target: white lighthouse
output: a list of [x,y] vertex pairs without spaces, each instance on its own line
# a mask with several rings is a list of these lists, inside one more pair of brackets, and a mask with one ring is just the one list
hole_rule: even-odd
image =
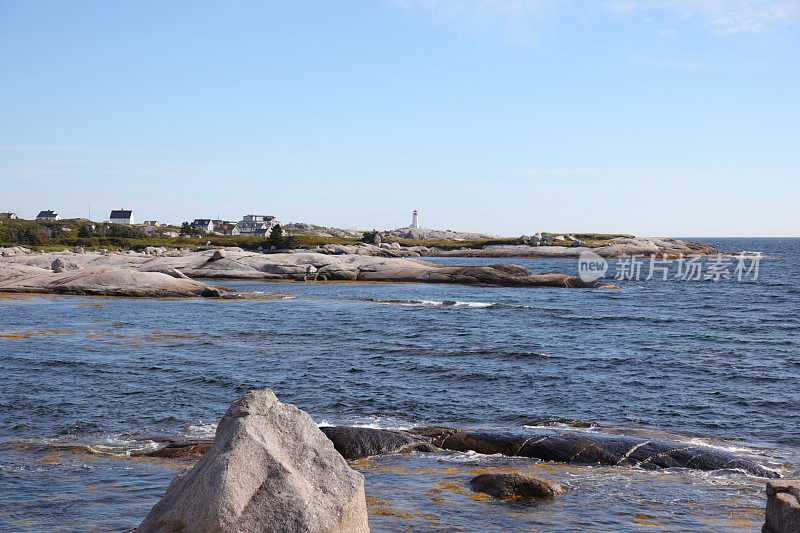
[[412,221],[410,227],[410,228],[417,229],[419,228],[418,221],[418,211],[414,209],[412,216]]

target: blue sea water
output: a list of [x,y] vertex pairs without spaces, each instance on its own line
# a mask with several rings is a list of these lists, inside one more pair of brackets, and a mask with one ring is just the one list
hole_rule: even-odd
[[[213,436],[214,424],[232,401],[249,389],[270,387],[282,401],[296,404],[322,423],[404,428],[427,424],[475,427],[549,427],[572,431],[606,431],[703,444],[733,451],[790,476],[800,467],[800,239],[697,239],[728,251],[763,251],[758,279],[710,281],[619,280],[619,290],[581,290],[372,283],[223,282],[247,295],[239,300],[110,298],[0,295],[0,409],[0,531],[124,531],[135,527],[187,460],[160,460],[129,457],[129,451],[157,446],[157,437],[190,438]],[[742,475],[562,465],[527,460],[447,452],[374,458],[353,464],[365,475],[373,530],[676,531],[756,531],[763,519],[763,480]],[[474,472],[507,469],[532,472],[568,483],[573,489],[569,496],[548,504],[525,505],[476,500],[463,487]],[[435,262],[453,264],[515,263],[539,272],[577,273],[577,261],[562,259],[431,258]]]

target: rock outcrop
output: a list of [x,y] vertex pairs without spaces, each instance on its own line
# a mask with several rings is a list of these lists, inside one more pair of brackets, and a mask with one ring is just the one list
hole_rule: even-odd
[[766,489],[767,500],[765,512],[765,522],[762,528],[762,533],[800,533],[800,480],[781,480],[767,482]]
[[719,251],[710,245],[667,238],[617,238],[609,240],[606,245],[592,248],[586,247],[584,242],[577,239],[572,240],[570,246],[546,246],[555,241],[563,242],[568,240],[562,236],[543,235],[540,240],[532,238],[528,245],[490,245],[477,249],[457,249],[453,250],[433,249],[423,255],[441,257],[482,257],[505,258],[523,257],[532,258],[578,258],[583,251],[591,251],[603,257],[622,257],[635,255],[646,256],[655,255],[673,258],[685,255],[715,256]]
[[232,404],[218,426],[212,447],[191,469],[175,478],[160,501],[153,508],[135,532],[165,532],[188,531],[219,532],[368,532],[363,476],[351,469],[307,413],[292,405],[281,403],[270,390],[251,391]]
[[[74,275],[80,278],[89,272],[126,273],[130,286],[123,286],[92,292],[85,290],[87,294],[147,295],[147,291],[136,283],[148,281],[144,278],[136,279],[137,274],[164,274],[179,283],[187,281],[180,278],[180,274],[193,278],[210,278],[311,281],[342,281],[446,283],[494,286],[591,288],[611,286],[602,281],[584,282],[578,277],[555,273],[536,274],[525,268],[508,264],[476,266],[441,265],[414,258],[386,257],[358,254],[344,255],[298,251],[264,254],[256,252],[208,250],[155,256],[137,252],[104,254],[96,252],[77,254],[66,252],[18,255],[0,258],[0,290],[21,290],[49,292],[59,292],[49,287],[55,279],[46,276],[40,269],[47,269],[52,277],[51,264],[57,260],[75,270]],[[174,285],[171,294],[166,281],[161,280],[159,291],[152,291],[152,295],[173,296],[193,295],[189,285]],[[212,294],[219,289],[199,283],[206,293]],[[72,292],[78,293],[89,285],[84,283]],[[23,269],[28,269],[25,276],[17,276]],[[14,279],[7,287],[2,281]],[[391,247],[386,252],[400,253]],[[370,244],[371,249],[384,250]]]
[[369,428],[341,426],[327,426],[319,428],[331,440],[335,448],[345,459],[352,460],[371,456],[410,451],[434,451],[433,447],[428,444],[401,432]]
[[410,434],[429,439],[432,444],[440,448],[457,451],[474,451],[479,453],[536,458],[542,460],[578,464],[614,465],[651,469],[680,467],[706,471],[725,470],[745,472],[754,475],[774,479],[779,475],[766,469],[754,462],[720,450],[687,444],[643,439],[638,437],[576,432],[542,432],[463,430],[435,427],[411,429]]
[[548,500],[567,493],[570,489],[565,485],[555,481],[539,478],[534,476],[516,473],[502,473],[498,474],[488,473],[478,475],[470,480],[470,485],[473,491],[488,494],[499,499],[525,499]]
[[177,277],[159,272],[144,272],[131,268],[98,267],[92,268],[76,268],[72,270],[64,270],[62,265],[56,265],[53,271],[25,265],[0,265],[0,292],[24,292],[112,296],[149,297],[218,297],[222,295],[223,289],[194,280]]
[[[440,427],[422,427],[401,431],[341,426],[319,428],[333,443],[337,451],[347,460],[377,455],[415,451],[428,452],[447,450],[464,452],[471,451],[488,455],[497,454],[573,464],[637,467],[645,469],[684,468],[708,471],[737,471],[767,478],[778,478],[778,474],[761,466],[754,461],[720,450],[694,445],[595,432],[531,431],[494,429],[490,430],[471,430]],[[202,448],[196,447],[197,441],[182,442],[170,442],[168,447],[145,453],[152,456],[181,456],[201,452]]]
[[51,264],[51,270],[55,273],[59,273],[71,270],[76,270],[79,268],[78,265],[71,261],[67,260],[66,261],[62,258],[56,258]]

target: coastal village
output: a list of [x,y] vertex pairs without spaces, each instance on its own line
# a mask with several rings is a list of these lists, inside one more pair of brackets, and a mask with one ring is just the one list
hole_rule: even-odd
[[[145,235],[166,238],[176,238],[184,236],[215,236],[268,237],[277,226],[283,234],[339,238],[366,238],[380,245],[380,235],[398,239],[426,241],[500,241],[509,239],[493,234],[422,228],[419,223],[419,211],[415,209],[411,212],[410,223],[393,230],[379,232],[353,228],[347,229],[325,227],[302,222],[283,224],[274,215],[246,214],[239,221],[216,218],[198,218],[180,223],[165,222],[152,219],[137,223],[132,209],[120,209],[110,210],[109,216],[101,224],[86,218],[64,219],[59,212],[51,209],[39,211],[34,220],[44,222],[71,220],[86,228],[87,233],[94,235],[99,224],[128,226],[137,229]],[[537,232],[512,239],[528,246],[553,245],[579,247],[586,246],[586,237],[600,237],[593,234],[580,235]],[[0,220],[24,220],[16,212],[0,212]],[[73,229],[62,225],[59,230],[68,233]],[[627,234],[602,237],[633,237]]]
[[[272,228],[280,224],[276,217],[269,215],[262,215],[246,214],[238,221],[204,218],[197,218],[190,222],[185,223],[195,232],[205,234],[225,235],[268,236]],[[127,209],[111,210],[106,222],[112,224],[136,225],[133,210]],[[57,221],[62,220],[62,216],[55,210],[42,210],[36,215],[35,220],[40,221]],[[139,225],[144,228],[166,228],[173,227],[173,224],[152,220],[146,220]],[[0,219],[20,220],[20,218],[15,212],[0,212]],[[164,237],[178,237],[178,232],[162,231]],[[93,222],[85,219],[87,223]]]

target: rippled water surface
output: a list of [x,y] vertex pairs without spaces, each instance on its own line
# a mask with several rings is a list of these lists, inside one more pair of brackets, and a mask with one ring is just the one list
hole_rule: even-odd
[[[156,446],[155,437],[208,437],[229,403],[250,388],[271,387],[282,401],[298,404],[319,422],[405,428],[424,423],[476,427],[548,426],[574,431],[611,431],[725,448],[789,475],[800,465],[800,334],[800,241],[793,239],[737,240],[704,240],[729,251],[754,250],[766,252],[757,282],[624,281],[620,290],[487,288],[448,285],[263,282],[224,282],[246,293],[241,300],[120,299],[0,295],[0,352],[4,373],[0,388],[0,529],[4,531],[85,530],[121,531],[135,527],[187,460],[130,458],[128,451]],[[365,476],[373,530],[518,530],[756,531],[763,520],[763,480],[742,475],[566,465],[473,454],[447,453],[379,457],[353,463]],[[471,475],[490,470],[531,472],[570,484],[572,493],[552,503],[526,504],[490,501],[464,489]],[[465,264],[516,263],[538,271],[576,272],[575,260],[441,258],[436,262]]]

